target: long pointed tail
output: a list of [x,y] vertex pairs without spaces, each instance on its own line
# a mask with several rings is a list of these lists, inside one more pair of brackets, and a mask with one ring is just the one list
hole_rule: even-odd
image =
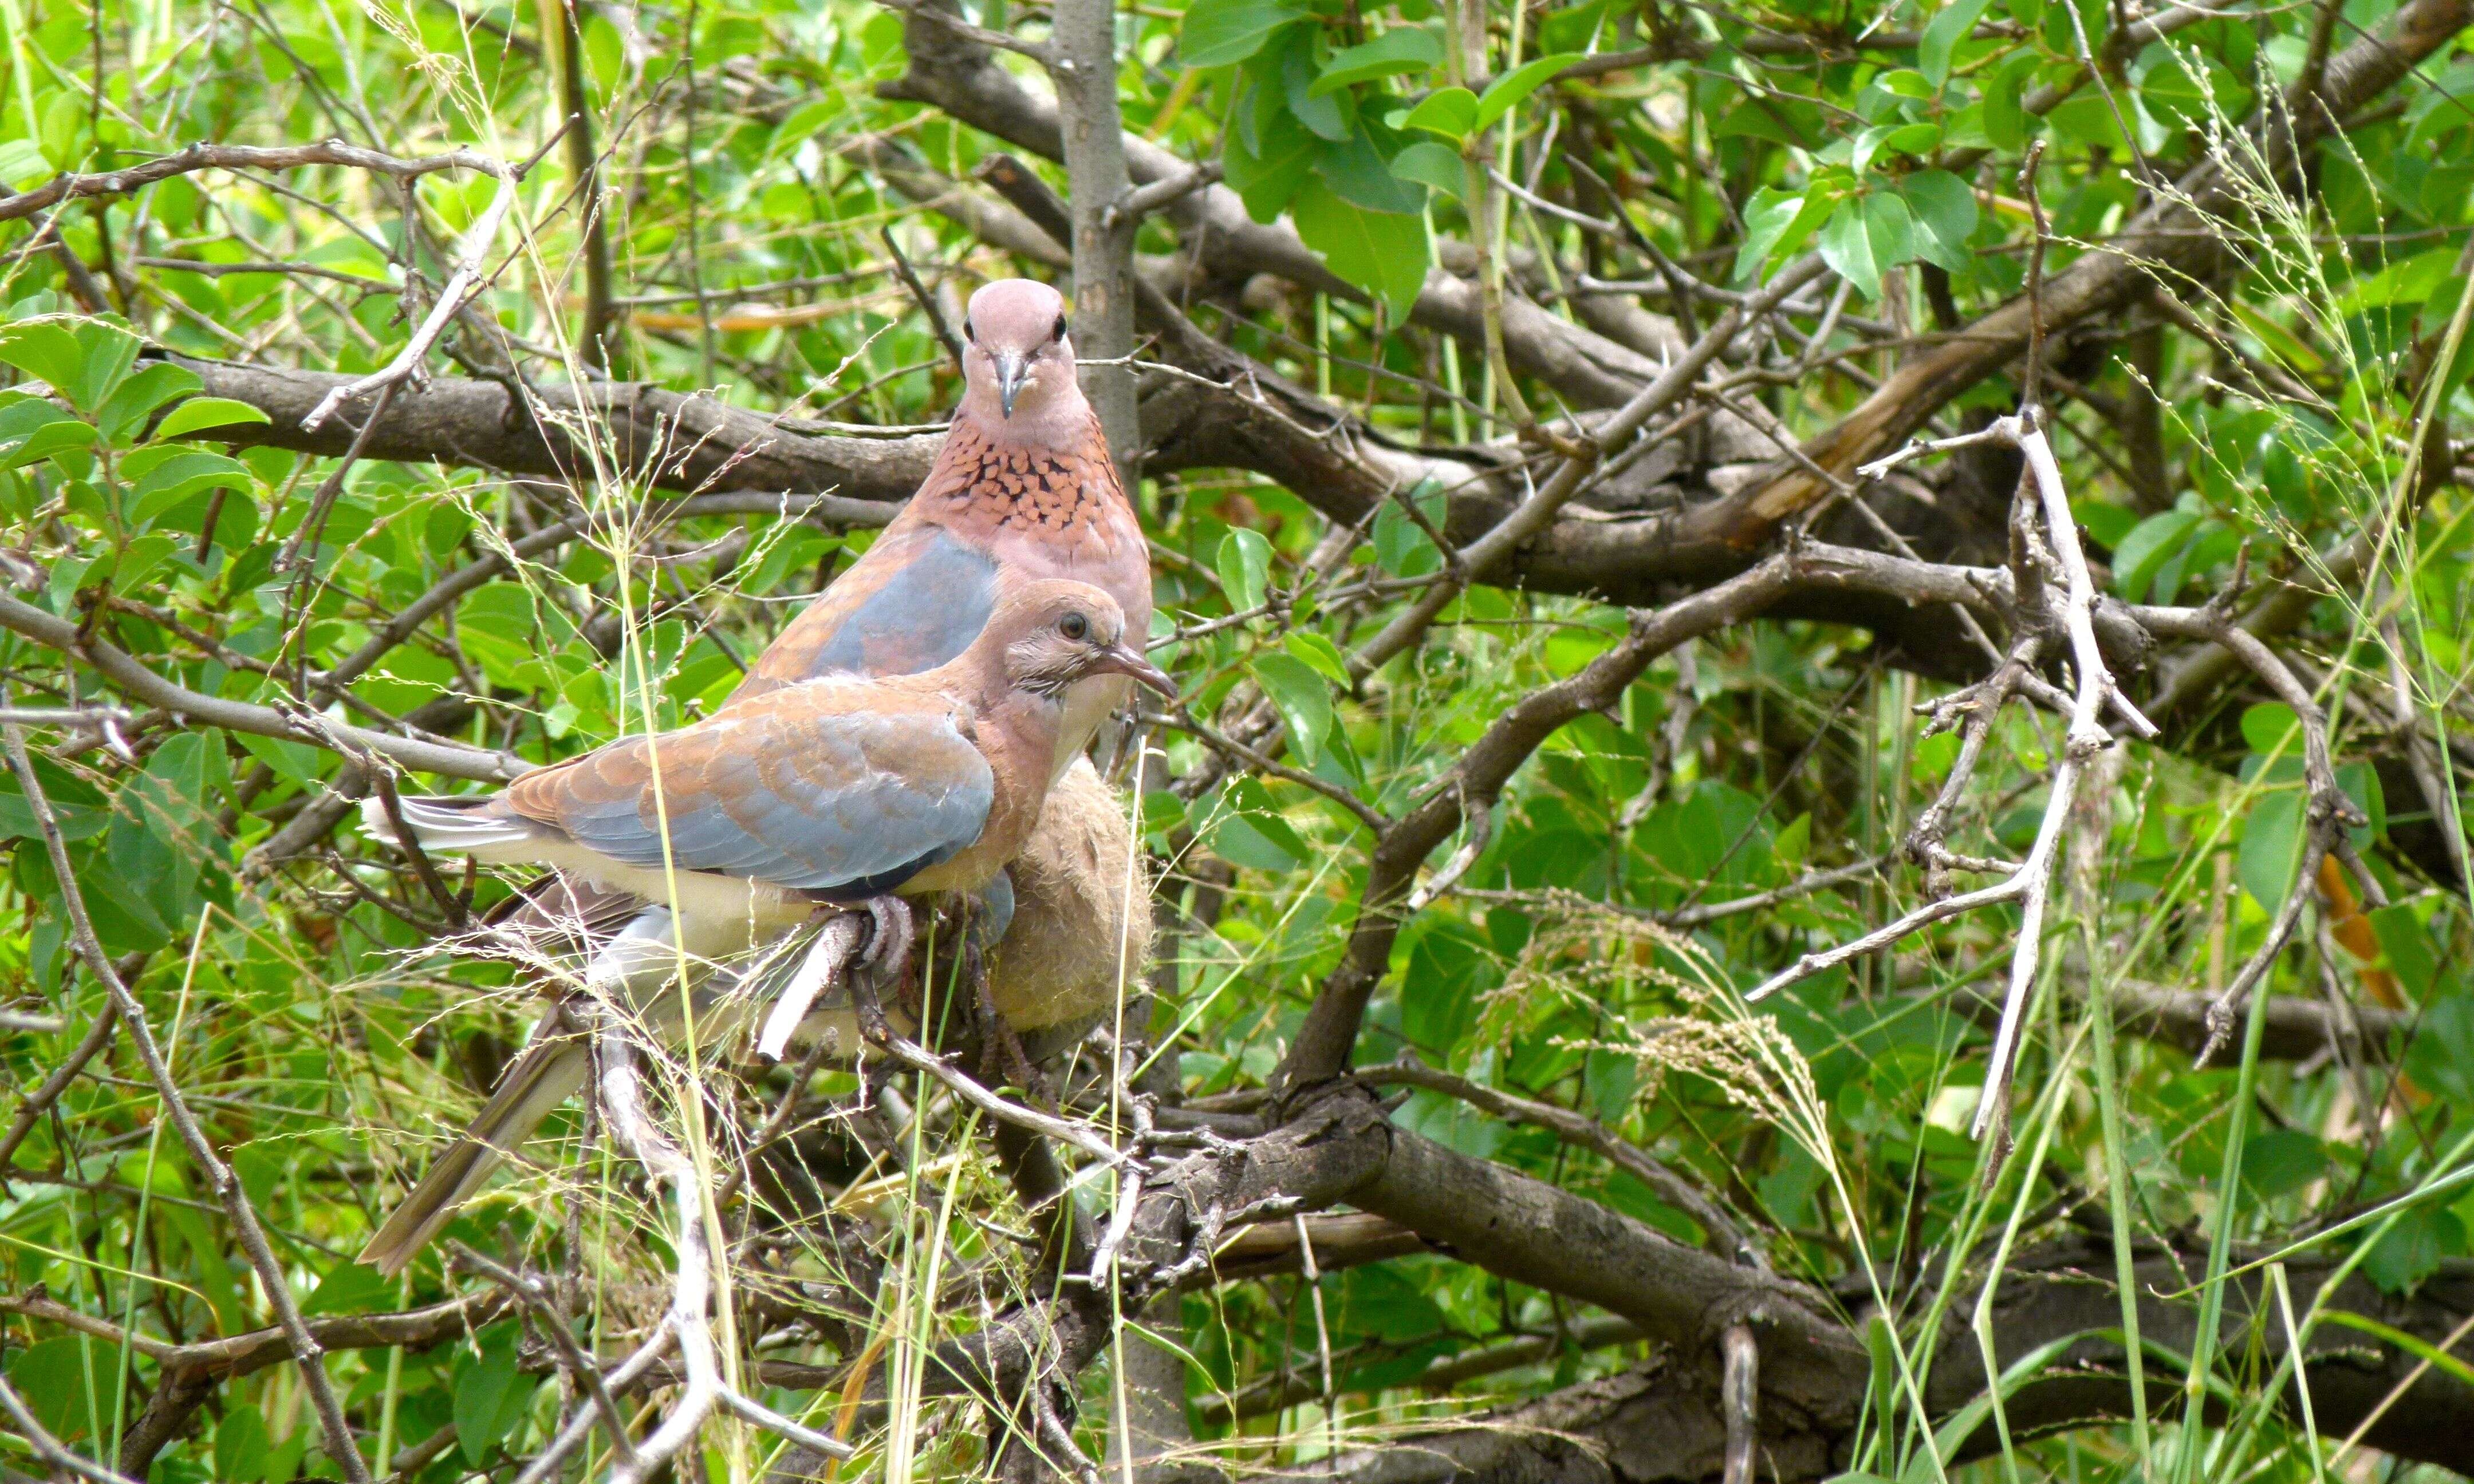
[[358,1260],[395,1277],[446,1225],[504,1160],[526,1140],[549,1114],[586,1083],[591,1060],[584,1039],[561,1028],[546,1025],[548,1034],[535,1039],[501,1079],[491,1099],[459,1141],[436,1161],[360,1253]]
[[[399,1273],[549,1114],[588,1082],[591,1061],[586,1038],[555,1016],[545,1020],[464,1136],[435,1163],[366,1246],[358,1258],[391,1277]],[[672,913],[661,906],[642,909],[596,952],[585,974],[588,990],[597,997],[633,1005],[656,992],[668,976],[677,951],[671,947]]]

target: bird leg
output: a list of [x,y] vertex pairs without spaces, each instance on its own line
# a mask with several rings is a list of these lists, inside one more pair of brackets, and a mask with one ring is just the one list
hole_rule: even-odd
[[982,1078],[999,1084],[1008,1081],[1042,1101],[1054,1104],[1054,1094],[1029,1058],[1021,1040],[998,1011],[994,1003],[982,951],[974,935],[965,937],[963,945],[963,971],[973,990],[974,1017],[981,1047],[981,1070]]
[[1001,1085],[1008,1082],[1053,1106],[1055,1097],[1029,1057],[1021,1040],[997,1010],[987,970],[987,951],[995,935],[986,930],[992,925],[981,902],[966,896],[954,900],[951,910],[960,919],[958,938],[961,974],[972,991],[973,1023],[980,1049],[980,1073],[983,1081]]

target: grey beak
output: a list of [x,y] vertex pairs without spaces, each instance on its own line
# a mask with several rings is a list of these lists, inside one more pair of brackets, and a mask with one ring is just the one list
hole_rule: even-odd
[[991,354],[995,364],[1002,415],[1009,419],[1019,393],[1028,378],[1029,369],[1026,358],[1016,351],[996,351]]
[[1105,648],[1092,666],[1094,672],[1123,674],[1172,701],[1176,699],[1178,692],[1175,682],[1145,657],[1122,642]]

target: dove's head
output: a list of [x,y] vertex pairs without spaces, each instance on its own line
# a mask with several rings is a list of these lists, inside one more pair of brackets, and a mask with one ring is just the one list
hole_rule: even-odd
[[963,328],[967,406],[995,424],[1023,423],[1027,429],[1061,411],[1072,410],[1081,402],[1064,299],[1054,287],[1031,279],[1005,279],[982,286],[970,299]]
[[1177,694],[1175,683],[1128,640],[1122,608],[1104,590],[1077,581],[1055,579],[1027,583],[1013,588],[999,601],[979,642],[1003,653],[1003,670],[1009,688],[1058,701],[1077,682],[1102,676],[1125,676],[1172,699]]

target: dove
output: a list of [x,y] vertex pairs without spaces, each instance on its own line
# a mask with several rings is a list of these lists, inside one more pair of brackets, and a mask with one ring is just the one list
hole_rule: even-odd
[[[1063,300],[1053,287],[1014,278],[990,283],[972,295],[964,323],[965,391],[941,450],[920,489],[864,554],[826,588],[764,652],[736,694],[742,698],[834,672],[895,676],[939,665],[972,642],[1004,592],[1026,582],[1061,577],[1090,583],[1115,598],[1137,643],[1149,634],[1152,604],[1147,541],[1106,448],[1099,419],[1079,389]],[[1110,676],[1086,682],[1073,698],[1066,731],[1072,752],[1079,752],[1103,719],[1128,696],[1127,682]]]
[[[484,863],[547,865],[589,887],[651,902],[594,955],[584,976],[587,996],[617,1003],[662,1035],[687,1018],[673,970],[746,949],[836,906],[901,896],[984,893],[1026,846],[1055,779],[1082,745],[1068,730],[1076,687],[1115,676],[1174,695],[1175,683],[1125,640],[1125,615],[1107,592],[1082,583],[1046,579],[1008,586],[968,646],[940,665],[915,674],[871,678],[831,675],[732,700],[712,717],[671,733],[631,736],[524,777],[491,796],[400,799],[402,825],[426,850],[465,854]],[[389,1276],[400,1271],[503,1159],[585,1081],[589,1052],[561,1014],[547,1017],[458,1145],[441,1158],[360,1255]],[[381,807],[365,807],[365,829],[392,842],[394,823]],[[735,1027],[697,1025],[708,1044]]]
[[[1029,582],[1060,577],[1091,582],[1116,600],[1135,643],[1148,634],[1152,608],[1147,540],[1108,454],[1098,418],[1079,388],[1063,299],[1049,285],[1012,278],[986,284],[971,297],[964,323],[965,392],[937,460],[904,512],[763,652],[731,704],[829,675],[897,676],[927,670],[957,656],[984,627],[1000,594]],[[1009,1026],[1026,1031],[1066,1024],[1113,995],[1122,974],[1139,974],[1148,945],[1147,878],[1128,877],[1128,837],[1120,803],[1083,762],[1039,826],[1013,893],[1013,928],[998,944],[989,966],[989,995]],[[500,940],[538,953],[579,939],[595,945],[635,917],[642,903],[610,885],[555,877],[532,883],[489,923]],[[1069,705],[1059,758],[1070,764],[1107,712],[1127,699],[1127,682],[1111,674],[1079,682]]]

